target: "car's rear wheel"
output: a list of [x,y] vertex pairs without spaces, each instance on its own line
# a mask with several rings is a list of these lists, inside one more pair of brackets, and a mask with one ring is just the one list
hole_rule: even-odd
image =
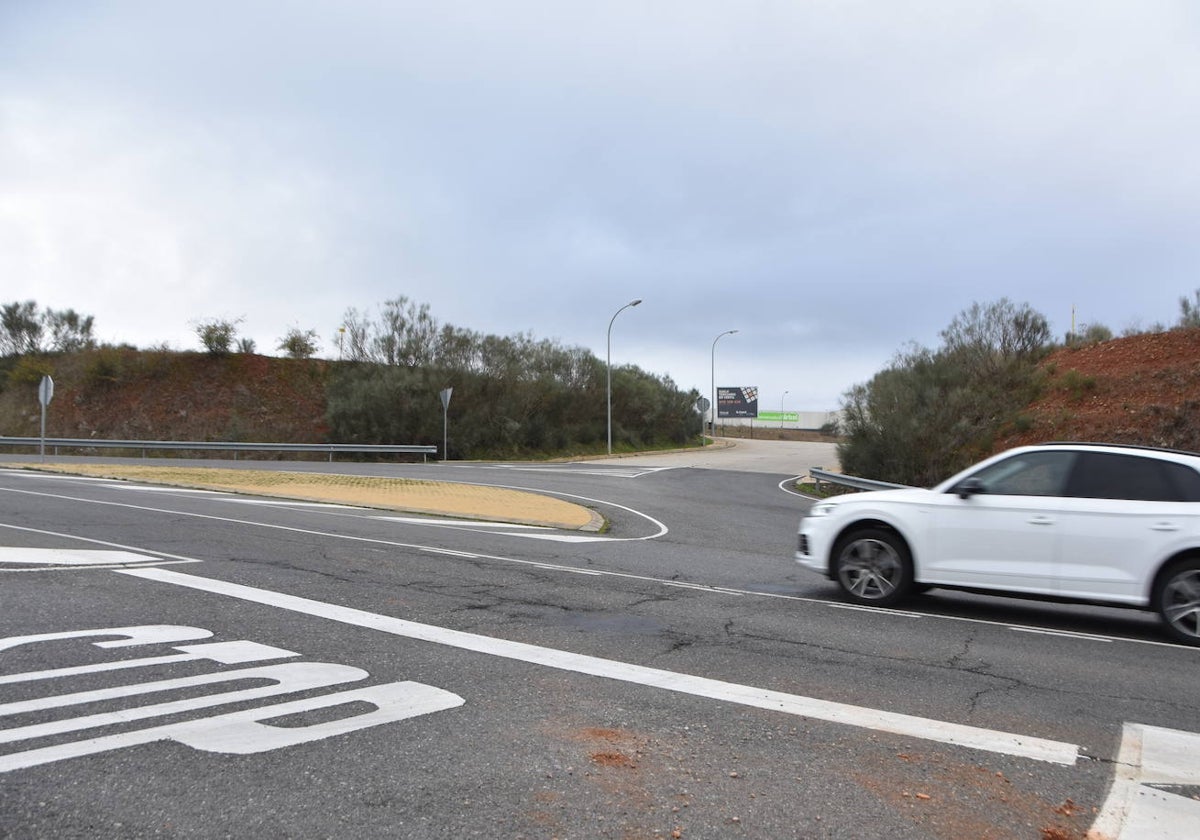
[[834,551],[836,578],[843,591],[850,600],[863,605],[887,606],[897,603],[910,595],[913,589],[913,565],[907,545],[894,532],[877,528],[867,528],[846,534],[837,544]]
[[1176,564],[1165,571],[1158,580],[1155,595],[1155,604],[1169,634],[1177,640],[1194,645],[1200,645],[1200,559],[1189,559]]

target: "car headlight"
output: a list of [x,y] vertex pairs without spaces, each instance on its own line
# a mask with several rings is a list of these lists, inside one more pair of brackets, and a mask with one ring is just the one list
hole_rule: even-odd
[[810,509],[806,515],[808,517],[819,517],[826,516],[833,512],[835,505],[827,503],[817,503]]

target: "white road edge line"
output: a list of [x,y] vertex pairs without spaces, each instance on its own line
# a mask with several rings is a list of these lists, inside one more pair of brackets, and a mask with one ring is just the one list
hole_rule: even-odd
[[1101,636],[1070,631],[1064,631],[1050,630],[1028,627],[1014,626],[1010,625],[1007,629],[1017,632],[1020,632],[1065,638],[1072,638],[1084,640],[1112,643],[1114,639]]
[[163,568],[121,569],[118,574],[222,595],[391,634],[543,666],[759,708],[901,735],[1069,766],[1076,763],[1080,751],[1077,745],[838,703],[673,672],[433,626],[257,588],[185,574]]

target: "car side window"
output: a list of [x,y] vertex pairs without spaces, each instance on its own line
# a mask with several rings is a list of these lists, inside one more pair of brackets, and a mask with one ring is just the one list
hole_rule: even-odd
[[1047,451],[1043,452],[1026,452],[990,465],[969,477],[981,481],[983,492],[996,495],[1042,496],[1062,496],[1072,464],[1076,457],[1076,453],[1063,451]]
[[1069,482],[1068,495],[1081,498],[1174,502],[1198,500],[1198,474],[1184,465],[1140,456],[1106,453],[1082,453]]
[[1169,462],[1163,464],[1179,494],[1179,498],[1183,501],[1192,502],[1200,502],[1200,472],[1183,464]]

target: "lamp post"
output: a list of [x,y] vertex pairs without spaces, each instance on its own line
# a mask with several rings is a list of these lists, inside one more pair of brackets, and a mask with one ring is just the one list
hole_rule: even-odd
[[626,309],[640,304],[643,299],[636,299],[619,308],[612,317],[608,326],[607,337],[607,356],[606,360],[607,374],[606,394],[607,398],[607,454],[612,455],[612,413],[611,358],[611,337],[612,327],[618,315]]
[[780,412],[781,416],[780,420],[781,426],[781,430],[784,426],[784,420],[783,416],[784,410],[784,401],[786,397],[791,391],[785,390],[781,397],[781,407]]
[[715,384],[715,350],[717,342],[724,336],[737,333],[738,329],[732,329],[717,335],[712,344],[711,363],[711,380],[710,384],[712,392],[711,413],[711,429],[713,438],[715,439],[715,434],[716,420],[718,411]]

